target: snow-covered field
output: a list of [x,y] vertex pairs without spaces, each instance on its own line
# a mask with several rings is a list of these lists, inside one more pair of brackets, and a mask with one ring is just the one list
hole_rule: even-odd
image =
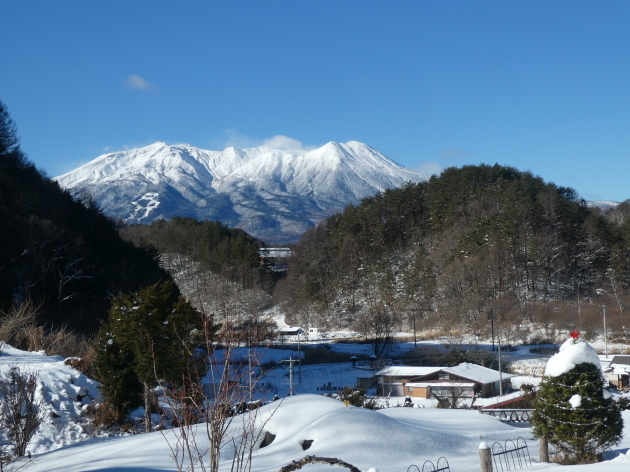
[[[322,396],[305,394],[270,403],[257,412],[257,425],[263,430],[276,435],[275,439],[269,446],[255,451],[252,463],[252,472],[275,471],[294,460],[298,460],[307,455],[339,458],[364,470],[374,467],[381,472],[404,472],[412,463],[421,466],[426,459],[435,462],[441,456],[447,457],[452,472],[471,472],[479,470],[478,446],[483,441],[491,443],[522,437],[527,440],[534,470],[558,467],[554,464],[538,464],[538,447],[529,429],[502,423],[495,419],[470,410],[451,410],[404,408],[396,408],[374,411],[346,406],[339,401]],[[156,432],[128,437],[90,440],[41,455],[29,471],[64,471],[68,472],[91,471],[119,472],[176,470],[167,441],[175,442],[171,432]],[[600,464],[568,467],[568,472],[627,472],[630,468],[630,439],[628,435],[617,449],[607,454],[610,459]],[[233,450],[229,445],[223,450],[221,470],[230,470]],[[330,470],[329,466],[316,464],[307,466],[313,472]],[[304,440],[313,440],[312,446],[305,452],[301,445]],[[199,438],[204,438],[204,427],[196,429]],[[629,412],[625,412],[626,423],[630,422]]]
[[[300,394],[270,403],[253,413],[261,441],[265,431],[277,436],[269,446],[254,450],[251,472],[270,472],[307,455],[338,458],[365,470],[375,468],[382,472],[405,472],[413,463],[421,467],[425,460],[436,462],[441,455],[448,460],[451,472],[475,472],[480,470],[478,448],[482,441],[491,444],[521,437],[527,441],[534,470],[546,470],[562,466],[538,463],[538,446],[530,428],[517,424],[506,424],[473,410],[444,410],[432,408],[428,402],[424,408],[390,408],[374,411],[348,406],[337,400],[323,396],[324,390],[316,390],[330,382],[333,386],[354,385],[362,371],[353,368],[351,363],[302,366],[302,382],[294,389]],[[46,401],[47,419],[29,447],[36,460],[28,467],[27,471],[86,471],[129,472],[176,471],[176,465],[171,455],[171,448],[175,443],[174,431],[170,431],[111,438],[89,438],[89,429],[82,415],[85,406],[98,397],[97,384],[63,362],[61,358],[25,352],[6,346],[0,358],[0,371],[4,372],[15,364],[24,370],[37,372],[41,381],[40,391]],[[567,472],[627,472],[630,468],[630,410],[624,414],[626,435],[615,450],[608,452],[604,463],[582,466],[568,466]],[[288,389],[288,368],[270,370],[260,382],[267,382],[282,397]],[[222,450],[221,471],[231,471],[234,449],[231,443]],[[540,362],[523,350],[511,354],[523,364]],[[329,465],[314,464],[305,466],[312,472],[331,470]],[[199,444],[207,443],[204,426],[196,426]],[[239,437],[238,418],[229,431],[229,438]],[[269,351],[266,355],[270,361],[282,357],[282,352]],[[312,445],[307,451],[301,446],[305,440],[313,440]],[[534,377],[521,376],[520,382],[529,381]],[[297,368],[293,375],[297,383],[299,373]],[[389,405],[398,404],[393,398]]]

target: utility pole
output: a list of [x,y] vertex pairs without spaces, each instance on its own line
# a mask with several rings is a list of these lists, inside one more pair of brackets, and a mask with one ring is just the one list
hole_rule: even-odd
[[251,348],[250,346],[248,353],[248,366],[249,386],[249,398],[250,402],[253,400],[252,395],[253,397],[253,393],[252,374],[253,374],[252,369],[252,355]]
[[494,332],[493,310],[492,307],[491,307],[488,312],[488,318],[491,322],[492,343],[492,351],[495,351]]
[[417,348],[416,328],[416,327],[415,308],[412,308],[413,325],[414,339],[414,348]]
[[298,360],[299,378],[299,382],[300,384],[302,383],[302,379],[301,360],[300,339],[300,336],[301,328],[298,328],[298,335],[297,333],[298,339]]
[[602,305],[603,311],[604,332],[605,348],[605,355],[606,359],[608,358],[607,347],[607,337],[606,318],[606,314],[605,305]]
[[293,396],[294,392],[293,391],[293,364],[297,361],[291,357],[291,358],[280,361],[283,363],[288,363],[289,365],[289,396]]
[[500,396],[503,396],[502,372],[501,346],[500,337],[500,336],[498,338],[498,346],[499,366],[499,377],[500,381],[499,390]]

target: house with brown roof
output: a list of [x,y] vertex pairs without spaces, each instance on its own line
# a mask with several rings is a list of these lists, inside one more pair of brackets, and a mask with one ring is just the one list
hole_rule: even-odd
[[503,382],[503,391],[507,392],[511,387],[511,379],[514,375],[499,372],[495,370],[469,363],[464,363],[453,367],[428,367],[394,366],[383,369],[375,375],[379,380],[379,390],[382,395],[406,396],[430,399],[434,394],[438,396],[449,396],[455,389],[460,397],[472,397],[476,394],[482,397],[490,397],[499,395],[500,389],[499,384]]

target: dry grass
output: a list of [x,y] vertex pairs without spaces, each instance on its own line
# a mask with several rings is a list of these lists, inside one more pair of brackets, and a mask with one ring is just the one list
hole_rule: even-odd
[[87,375],[91,374],[91,365],[95,355],[93,341],[82,335],[69,331],[66,327],[50,330],[46,330],[43,326],[39,326],[36,321],[39,306],[28,301],[13,307],[6,313],[0,314],[0,339],[18,349],[29,351],[43,351],[48,355],[57,355],[63,357],[79,357],[83,359],[81,371]]
[[416,333],[416,337],[418,341],[436,340],[440,338],[458,338],[462,336],[462,331],[457,329],[453,330],[435,329],[437,330],[430,330],[420,331]]

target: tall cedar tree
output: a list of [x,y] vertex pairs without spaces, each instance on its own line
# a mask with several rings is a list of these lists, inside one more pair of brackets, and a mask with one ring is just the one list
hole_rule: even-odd
[[121,416],[139,405],[140,398],[144,398],[146,432],[151,430],[151,409],[152,391],[160,381],[176,387],[185,381],[184,372],[189,372],[191,363],[203,361],[190,356],[202,335],[202,315],[185,300],[177,295],[173,282],[161,282],[128,295],[123,294],[113,298],[109,319],[104,325],[98,340],[95,365],[105,399]]
[[[549,443],[555,447],[558,461],[567,464],[591,463],[601,461],[603,453],[619,442],[622,437],[623,422],[620,410],[616,402],[611,399],[609,394],[604,393],[604,382],[600,369],[592,363],[580,363],[566,373],[556,377],[544,377],[534,403],[534,432],[539,437],[546,437]],[[577,395],[581,397],[580,406],[573,407],[569,401]]]

